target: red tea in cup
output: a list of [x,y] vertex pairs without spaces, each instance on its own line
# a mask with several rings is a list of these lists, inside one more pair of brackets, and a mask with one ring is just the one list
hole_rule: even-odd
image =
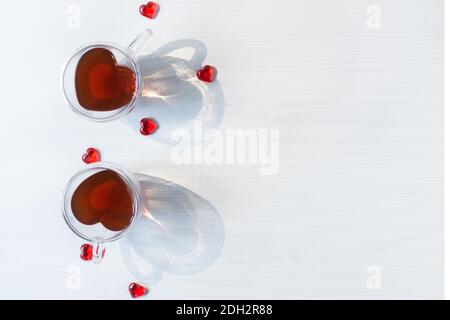
[[94,48],[85,52],[81,57],[78,62],[75,73],[75,88],[79,104],[85,109],[93,111],[110,111],[118,109],[129,104],[132,100],[135,94],[136,88],[136,76],[132,70],[128,67],[119,65],[113,53],[109,50],[105,48]]
[[71,199],[71,207],[73,214],[78,221],[86,225],[92,225],[100,222],[107,229],[113,231],[119,231],[123,230],[129,226],[133,219],[133,207],[132,194],[124,180],[114,170],[105,169],[90,176],[78,185]]

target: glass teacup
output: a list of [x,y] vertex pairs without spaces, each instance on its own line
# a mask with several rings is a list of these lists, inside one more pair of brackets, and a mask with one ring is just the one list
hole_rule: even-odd
[[[97,263],[101,262],[103,249],[105,243],[117,240],[124,236],[133,226],[141,212],[141,193],[139,184],[134,175],[124,168],[116,164],[104,162],[97,162],[86,166],[75,174],[68,182],[63,192],[62,210],[63,216],[70,229],[77,235],[93,244],[93,261]],[[114,216],[111,216],[111,211],[115,208],[110,208],[111,203],[115,203],[117,208],[122,209],[125,201],[127,206],[126,212],[117,211],[113,212]],[[107,177],[94,183],[93,178],[99,177],[105,172],[114,177],[118,181],[114,181]],[[80,219],[80,208],[95,213],[97,217],[89,216],[87,212],[81,212],[82,216]],[[127,221],[121,226],[117,227],[117,223],[114,224],[110,221],[117,221],[117,218]],[[117,189],[119,184],[123,186],[123,189]],[[80,199],[82,201],[81,208],[79,203]]]
[[[142,75],[137,62],[137,56],[153,33],[149,30],[146,30],[141,34],[127,47],[109,43],[97,43],[86,45],[78,49],[68,60],[63,69],[61,83],[64,99],[74,112],[87,119],[95,121],[110,121],[121,117],[129,113],[135,106],[137,97],[142,93]],[[87,108],[79,98],[79,89],[76,77],[79,71],[78,67],[81,61],[93,50],[102,50],[106,52],[110,52],[118,67],[125,68],[134,74],[133,92],[132,96],[126,104],[119,105],[112,110],[104,110],[100,111]],[[99,82],[94,73],[92,80],[94,83]],[[116,90],[112,87],[110,91]],[[105,64],[98,66],[101,68]]]

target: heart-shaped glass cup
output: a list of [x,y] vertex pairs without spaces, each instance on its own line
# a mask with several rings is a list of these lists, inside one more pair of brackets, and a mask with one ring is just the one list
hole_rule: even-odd
[[[105,162],[97,162],[88,165],[73,176],[68,182],[63,192],[62,211],[64,219],[71,230],[80,237],[90,242],[94,245],[93,256],[93,261],[97,263],[101,262],[103,247],[105,243],[117,240],[132,228],[134,224],[141,212],[141,193],[139,184],[134,175],[122,167],[116,164]],[[100,220],[93,224],[85,224],[81,222],[74,211],[73,200],[74,195],[82,184],[90,178],[99,173],[106,172],[111,172],[119,178],[123,183],[131,199],[131,216],[127,225],[124,229],[116,231],[106,228]]]
[[[121,46],[109,43],[97,43],[84,46],[78,49],[69,59],[64,66],[61,79],[61,85],[64,98],[66,102],[74,112],[83,117],[90,120],[103,122],[113,120],[123,116],[130,112],[135,106],[137,98],[142,92],[142,75],[137,63],[137,56],[150,38],[153,33],[149,30],[145,30],[126,48]],[[82,105],[84,101],[80,101],[80,82],[78,81],[79,65],[84,63],[87,54],[93,51],[108,52],[112,54],[112,58],[116,64],[113,67],[119,69],[114,71],[120,73],[125,70],[133,75],[134,83],[131,84],[135,92],[131,92],[131,96],[124,105],[119,105],[115,108],[110,108],[107,110],[97,111]],[[102,86],[98,83],[103,81],[98,76],[102,71],[109,67],[103,63],[98,65],[96,69],[97,73],[88,74],[85,78],[90,78],[94,86]],[[111,92],[117,91],[118,88],[109,86],[111,79],[104,79],[106,86],[99,89],[106,89]]]

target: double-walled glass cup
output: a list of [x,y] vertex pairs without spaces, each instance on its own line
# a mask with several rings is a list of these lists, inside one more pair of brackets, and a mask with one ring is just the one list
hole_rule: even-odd
[[[68,182],[63,192],[62,211],[64,219],[71,230],[77,235],[83,239],[93,243],[93,261],[97,263],[101,262],[104,243],[111,242],[117,240],[124,236],[134,225],[141,212],[141,192],[139,184],[134,175],[124,168],[116,164],[105,162],[97,162],[86,166],[75,174]],[[82,223],[76,218],[72,209],[72,198],[78,186],[88,178],[95,174],[105,170],[110,170],[116,173],[125,184],[131,197],[132,203],[132,214],[131,221],[125,229],[118,231],[112,231],[106,228],[99,222],[92,225],[87,225]]]
[[[123,47],[119,45],[108,43],[96,43],[87,45],[80,48],[69,59],[64,66],[61,81],[61,86],[64,98],[66,102],[73,111],[79,115],[89,120],[102,122],[109,121],[120,118],[130,112],[135,106],[137,97],[142,94],[142,75],[137,62],[137,56],[153,33],[149,30],[145,30],[127,47]],[[134,89],[134,95],[129,103],[110,111],[97,111],[89,110],[83,107],[78,100],[75,79],[77,67],[80,60],[86,52],[97,48],[105,49],[111,52],[114,56],[118,65],[126,67],[132,71],[135,78]]]

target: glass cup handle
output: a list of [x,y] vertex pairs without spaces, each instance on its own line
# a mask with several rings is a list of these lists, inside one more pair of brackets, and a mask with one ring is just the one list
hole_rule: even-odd
[[93,248],[92,261],[97,264],[99,264],[102,260],[104,256],[105,252],[105,246],[103,242],[102,241],[98,241],[93,244]]
[[139,52],[143,50],[147,44],[147,43],[153,34],[153,33],[150,29],[146,29],[134,39],[128,48],[131,53],[135,56],[136,56],[140,53]]

